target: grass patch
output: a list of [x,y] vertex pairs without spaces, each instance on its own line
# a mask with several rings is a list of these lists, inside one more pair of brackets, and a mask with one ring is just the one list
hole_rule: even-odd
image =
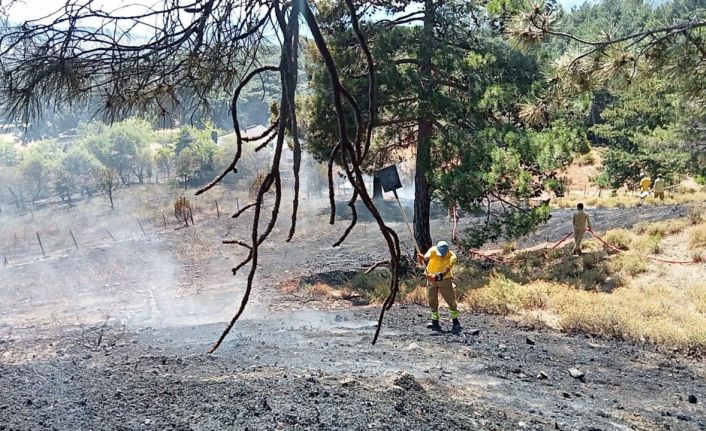
[[307,292],[310,296],[320,298],[328,298],[333,296],[334,289],[330,285],[323,283],[317,283],[306,287]]
[[690,218],[678,218],[652,223],[640,223],[635,228],[635,233],[639,235],[646,235],[650,236],[659,235],[662,237],[679,233],[687,229],[693,223]]
[[344,287],[349,289],[352,293],[356,293],[372,302],[380,302],[388,296],[389,290],[390,271],[387,269],[379,269],[368,274],[362,273],[357,273]]
[[547,306],[549,298],[549,291],[553,284],[549,283],[542,283],[526,285],[521,285],[512,281],[502,274],[494,273],[491,277],[486,287],[468,292],[463,302],[470,309],[491,314],[506,315],[522,310],[535,309],[542,309]]
[[604,208],[629,208],[644,205],[654,205],[698,203],[706,201],[706,191],[689,188],[680,189],[678,188],[675,194],[668,196],[662,201],[651,196],[644,199],[629,194],[625,195],[624,191],[618,191],[616,196],[611,196],[611,193],[607,193],[600,197],[595,196],[589,197],[575,195],[554,199],[553,204],[560,208],[575,208],[577,203],[582,202],[589,207]]
[[693,206],[693,207],[689,208],[688,215],[689,222],[693,225],[697,225],[701,224],[704,220],[703,213],[705,209],[703,205]]
[[[706,285],[701,284],[689,287],[686,295],[668,287],[658,286],[621,288],[612,293],[590,292],[557,283],[538,281],[523,285],[496,273],[486,287],[470,292],[463,304],[467,309],[501,315],[531,315],[568,333],[587,333],[605,337],[650,343],[693,354],[706,354]],[[539,309],[542,313],[533,313]]]
[[508,255],[517,250],[517,245],[516,243],[512,241],[507,241],[509,242],[505,242],[502,246],[502,254],[504,255]]
[[631,247],[636,236],[631,231],[624,229],[614,229],[606,232],[603,238],[605,241],[614,247],[621,250],[629,250]]
[[645,272],[648,270],[648,261],[643,257],[637,254],[629,252],[631,253],[623,253],[611,259],[609,265],[612,271],[621,273],[628,276],[632,277]]
[[658,233],[655,234],[638,238],[634,241],[635,247],[638,250],[642,253],[651,254],[659,254],[663,251],[661,247],[662,235]]
[[689,250],[702,250],[706,248],[706,225],[700,225],[692,228],[689,232]]

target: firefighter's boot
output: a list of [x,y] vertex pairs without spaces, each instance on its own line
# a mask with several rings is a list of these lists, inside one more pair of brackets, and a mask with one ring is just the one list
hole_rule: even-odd
[[452,319],[452,328],[451,332],[456,335],[460,334],[462,328],[458,319],[457,318],[453,318],[455,319]]
[[439,332],[442,330],[438,320],[431,320],[426,326],[427,328],[433,330],[431,331]]

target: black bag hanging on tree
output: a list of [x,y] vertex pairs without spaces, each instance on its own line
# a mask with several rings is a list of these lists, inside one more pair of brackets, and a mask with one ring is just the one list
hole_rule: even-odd
[[385,192],[389,192],[391,191],[395,192],[395,197],[397,197],[396,192],[397,189],[402,188],[402,185],[398,173],[396,165],[391,165],[377,171],[377,176],[379,177],[382,187]]
[[421,253],[421,252],[406,214],[402,206],[397,193],[396,190],[402,188],[402,185],[398,173],[396,165],[391,165],[378,170],[376,173],[380,180],[384,192],[388,192],[392,191],[402,214],[404,220],[413,239],[417,253]]

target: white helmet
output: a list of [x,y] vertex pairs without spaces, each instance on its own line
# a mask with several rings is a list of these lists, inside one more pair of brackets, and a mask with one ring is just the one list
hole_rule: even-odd
[[442,240],[437,243],[436,248],[439,255],[443,257],[444,256],[448,253],[449,248],[449,244],[445,241]]

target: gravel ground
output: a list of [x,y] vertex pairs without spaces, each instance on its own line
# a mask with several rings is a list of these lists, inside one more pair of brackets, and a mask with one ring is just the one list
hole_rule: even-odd
[[[396,305],[387,316],[379,343],[370,344],[380,308],[369,306],[329,309],[304,302],[292,304],[275,287],[283,279],[331,271],[355,270],[384,256],[385,250],[373,226],[364,224],[356,228],[344,247],[332,251],[330,245],[343,228],[310,220],[294,243],[263,246],[261,270],[254,303],[215,355],[205,354],[235,307],[245,274],[232,278],[228,273],[230,259],[220,254],[186,264],[174,257],[172,243],[190,231],[182,230],[157,240],[150,238],[106,249],[76,253],[4,270],[0,293],[0,430],[328,430],[505,429],[622,430],[706,430],[706,371],[703,363],[638,345],[522,328],[507,320],[490,316],[462,315],[463,334],[430,334],[424,327],[428,311],[421,307]],[[666,207],[595,211],[594,222],[599,230],[682,215],[686,209]],[[563,231],[568,211],[560,212],[527,243],[538,243]],[[76,275],[58,291],[49,287],[60,278],[37,278],[45,270],[66,278],[68,267]],[[241,231],[233,225],[221,226],[212,244]],[[109,271],[103,263],[96,274],[85,274],[85,262],[110,262]],[[449,231],[449,220],[434,221],[435,237]],[[107,309],[113,317],[104,325],[98,322]],[[397,222],[394,226],[404,241],[405,227]],[[149,256],[161,256],[157,266]],[[94,254],[109,256],[97,261]]]
[[[105,327],[101,345],[96,347],[97,335],[73,329],[28,339],[13,338],[2,343],[4,364],[0,366],[0,387],[5,388],[0,404],[0,430],[212,430],[233,429],[398,430],[444,428],[449,429],[523,429],[608,430],[649,429],[706,430],[706,382],[703,364],[664,355],[639,346],[521,329],[510,322],[484,316],[464,316],[464,331],[459,337],[447,333],[432,335],[423,326],[427,312],[421,307],[398,307],[392,311],[381,340],[374,346],[369,343],[377,310],[368,306],[334,312],[308,310],[270,318],[243,320],[216,355],[204,354],[222,326],[214,325],[122,332],[121,327]],[[571,368],[582,372],[572,377]]]

